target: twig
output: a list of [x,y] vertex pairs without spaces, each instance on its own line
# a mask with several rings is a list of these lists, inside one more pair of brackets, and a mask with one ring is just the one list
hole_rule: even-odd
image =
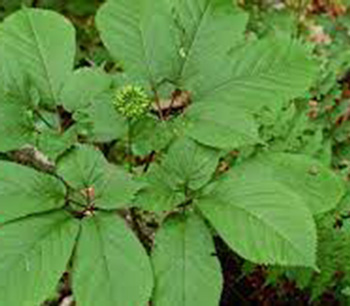
[[9,152],[7,155],[8,155],[9,159],[17,163],[26,165],[34,168],[40,171],[52,174],[55,172],[55,165],[41,152],[34,147],[29,145],[27,145],[21,149]]
[[163,112],[160,104],[160,99],[157,91],[154,86],[152,86],[152,90],[154,95],[156,107],[157,107],[158,114],[161,120],[164,120]]
[[154,151],[153,150],[147,158],[147,161],[145,166],[143,170],[143,171],[145,174],[148,170],[150,166],[150,164],[151,164],[156,152]]
[[171,100],[168,110],[166,112],[165,117],[168,118],[171,113],[173,107],[176,99],[178,95],[178,94],[177,90],[175,93],[172,93]]

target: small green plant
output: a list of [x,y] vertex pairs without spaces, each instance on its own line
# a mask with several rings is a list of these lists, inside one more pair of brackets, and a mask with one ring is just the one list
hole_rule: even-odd
[[[74,299],[80,306],[145,305],[150,301],[156,306],[213,306],[219,304],[223,281],[212,237],[217,234],[241,257],[259,264],[306,267],[318,272],[321,268],[317,263],[317,233],[315,217],[336,207],[344,194],[344,185],[341,179],[322,163],[306,155],[276,150],[262,133],[259,119],[262,113],[275,118],[291,99],[303,96],[315,78],[316,68],[304,44],[291,38],[273,37],[246,40],[248,15],[228,0],[161,0],[156,2],[149,0],[109,0],[98,11],[96,23],[105,46],[123,69],[122,73],[108,74],[100,67],[85,67],[74,70],[75,38],[74,28],[64,17],[52,11],[25,8],[6,18],[0,27],[0,150],[7,160],[0,161],[0,302],[9,306],[38,306],[51,295],[64,272],[69,271]],[[50,171],[17,164],[12,154],[29,145],[48,157],[53,166]],[[150,214],[154,218],[157,230],[147,228],[145,217]],[[129,163],[129,173],[123,169]]]

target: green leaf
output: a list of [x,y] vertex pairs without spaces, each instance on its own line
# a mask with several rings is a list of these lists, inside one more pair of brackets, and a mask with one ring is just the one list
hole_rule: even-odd
[[[230,52],[230,57],[221,56],[215,57],[217,53],[213,53],[212,66],[210,57],[206,57],[201,65],[194,66],[194,72],[184,79],[184,87],[191,91],[193,105],[186,111],[185,116],[189,126],[185,133],[203,144],[224,149],[230,149],[259,142],[257,125],[252,115],[266,107],[275,112],[281,108],[284,103],[291,99],[302,95],[312,83],[315,73],[315,64],[309,60],[306,50],[297,42],[281,38],[272,40],[268,38],[257,42],[242,44],[236,43],[234,47]],[[209,44],[209,50],[220,42]],[[240,24],[244,24],[243,17]],[[196,35],[195,43],[199,39]],[[200,57],[196,55],[195,60]],[[211,36],[216,39],[215,35]]]
[[167,169],[158,164],[154,164],[149,171],[142,181],[145,183],[145,187],[138,193],[135,200],[135,204],[142,208],[146,210],[159,212],[162,211],[169,211],[173,209],[178,205],[185,201],[186,198],[182,189],[178,188],[174,183],[171,177],[167,171]]
[[[196,92],[208,87],[214,78],[218,78],[227,72],[227,63],[230,59],[227,55],[228,51],[243,41],[244,33],[248,19],[248,14],[237,8],[233,5],[232,1],[226,0],[178,0],[171,3],[175,8],[177,18],[182,30],[183,40],[183,45],[181,50],[183,57],[180,72],[180,83],[187,89]],[[211,77],[207,78],[209,74]]]
[[25,1],[19,0],[2,0],[1,4],[5,10],[5,14],[11,13],[13,11],[20,9],[21,5],[30,5],[30,1],[28,0],[23,0]]
[[162,166],[172,178],[174,184],[178,186],[185,186],[193,190],[197,190],[207,183],[211,178],[218,164],[220,156],[220,152],[214,149],[199,144],[188,138],[180,138],[171,146],[163,161]]
[[132,127],[132,150],[135,155],[147,155],[154,151],[158,151],[163,149],[167,147],[173,138],[174,138],[175,134],[172,122],[166,121],[162,121],[158,119],[151,117],[146,117],[141,120],[137,121]]
[[92,217],[82,221],[82,227],[75,258],[73,273],[73,290],[76,300],[79,305],[90,306],[101,305],[105,306],[126,305],[146,305],[150,297],[153,285],[153,277],[149,259],[145,251],[140,243],[135,236],[120,217],[116,215],[100,213]]
[[20,102],[18,98],[7,95],[2,95],[0,98],[0,151],[8,151],[18,149],[25,145],[34,143],[36,133],[34,124],[33,115],[27,108],[27,107]]
[[212,102],[195,104],[189,108],[185,115],[185,119],[187,123],[186,134],[201,143],[210,146],[222,149],[230,149],[237,148],[241,146],[254,144],[259,142],[259,137],[257,125],[254,120],[253,116],[231,105],[223,104],[219,104],[214,101]]
[[345,194],[345,185],[341,178],[320,162],[306,155],[301,155],[285,153],[268,153],[244,163],[235,169],[238,175],[253,175],[257,179],[264,180],[268,178],[277,181],[299,195],[308,206],[312,213],[317,214],[323,213],[335,208]]
[[153,302],[155,306],[211,306],[219,304],[223,280],[222,279],[220,265],[218,260],[215,256],[215,249],[210,232],[201,218],[192,213],[185,216],[178,215],[168,218],[156,235],[155,244],[152,256],[152,260],[154,268],[156,286],[154,291]]
[[27,218],[22,220],[10,223],[0,227],[0,290],[1,302],[5,305],[17,305],[34,306],[41,305],[55,289],[61,276],[64,272],[71,256],[79,228],[78,222],[73,219],[64,212],[55,212],[48,214]]
[[172,145],[163,160],[161,164],[156,164],[152,165],[150,170],[145,177],[146,186],[138,195],[136,202],[143,208],[148,210],[163,211],[170,210],[174,208],[185,200],[185,193],[186,189],[197,190],[209,182],[219,162],[219,151],[208,147],[203,146],[188,138],[180,138]]
[[[132,180],[130,175],[123,169],[108,163],[100,151],[90,146],[80,146],[59,160],[58,168],[58,174],[63,177],[68,184],[74,188],[79,195],[89,189],[93,189],[93,202],[96,207],[107,209],[114,209],[129,206],[133,200],[135,193],[139,190],[140,185]],[[87,203],[85,197],[80,204],[84,205]]]
[[231,61],[225,64],[230,67],[231,72],[223,78],[213,78],[211,73],[207,75],[203,75],[203,78],[212,78],[209,87],[202,86],[200,91],[195,92],[194,98],[201,103],[213,102],[227,104],[251,112],[257,112],[263,107],[267,107],[272,110],[279,109],[286,102],[303,94],[311,85],[314,79],[316,72],[316,67],[314,62],[310,60],[309,56],[306,50],[299,42],[284,38],[268,38],[253,42],[240,47],[235,48],[231,53]]
[[61,94],[60,98],[61,102],[66,110],[73,112],[79,109],[83,109],[91,104],[96,96],[100,94],[109,89],[111,84],[111,80],[109,76],[98,69],[86,68],[82,68],[75,71],[70,76],[64,85]]
[[[310,301],[315,302],[319,300],[325,292],[335,288],[340,289],[350,284],[350,265],[349,267],[350,257],[349,247],[350,239],[350,224],[346,219],[340,226],[338,213],[333,211],[316,217],[317,225],[318,240],[317,255],[317,264],[322,270],[315,274],[311,269],[286,267],[282,269],[270,269],[269,273],[275,273],[279,277],[284,276],[296,283],[298,288],[303,290],[307,289],[310,294]],[[336,277],[339,273],[343,274],[340,278]]]
[[106,93],[95,97],[93,101],[89,106],[74,113],[73,117],[77,122],[77,127],[80,133],[84,136],[91,142],[109,142],[116,139],[124,137],[127,133],[127,125],[126,121],[115,109],[112,103],[112,97],[110,93]]
[[342,294],[348,297],[350,297],[350,286],[348,287],[347,287],[342,290]]
[[45,131],[38,135],[37,140],[37,147],[45,156],[49,157],[53,161],[57,159],[61,155],[65,152],[77,142],[77,137],[76,132],[74,126],[63,133],[58,132],[54,130],[49,129]]
[[0,161],[0,224],[7,221],[26,216],[30,214],[43,212],[58,208],[63,206],[65,201],[65,192],[64,185],[54,177],[47,174],[41,173],[31,168],[8,162]]
[[253,262],[261,264],[270,264],[304,266],[316,268],[316,230],[312,215],[303,200],[289,189],[281,184],[270,179],[256,179],[253,174],[244,176],[238,175],[232,174],[211,187],[211,191],[198,200],[197,206],[231,248],[244,258]]
[[337,207],[337,212],[342,215],[345,215],[350,214],[350,193],[348,192],[347,191],[345,195],[342,199]]
[[75,32],[73,26],[62,16],[52,11],[37,9],[32,9],[24,8],[5,19],[1,28],[1,42],[4,46],[6,53],[10,54],[17,61],[18,61],[23,72],[29,76],[32,83],[40,92],[43,104],[52,106],[58,102],[58,96],[63,84],[71,72],[73,67],[75,52]]
[[134,76],[141,78],[141,81],[148,80],[153,87],[164,78],[170,79],[177,73],[179,58],[179,50],[176,43],[177,39],[176,27],[171,15],[170,8],[166,0],[158,0],[156,7],[153,0],[109,0],[106,4],[102,6],[97,15],[96,22],[103,41],[115,59],[121,61],[127,73]]
[[21,69],[20,64],[12,55],[5,52],[4,44],[1,44],[0,47],[0,88],[2,96],[6,94],[19,101],[24,105],[30,105],[30,92],[31,88],[28,76],[25,72]]

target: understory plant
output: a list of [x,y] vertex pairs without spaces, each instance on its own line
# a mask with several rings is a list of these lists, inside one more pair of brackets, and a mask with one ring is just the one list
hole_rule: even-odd
[[[348,13],[335,18],[325,14],[312,15],[303,21],[302,31],[298,34],[300,38],[308,42],[319,64],[319,72],[309,94],[281,110],[278,120],[263,120],[263,138],[270,143],[270,149],[302,153],[318,158],[323,164],[332,165],[345,180],[349,181],[349,96],[348,92],[349,84],[348,73],[349,69],[348,54],[349,37]],[[316,272],[312,269],[303,267],[289,267],[271,266],[263,269],[268,275],[263,287],[266,291],[273,285],[277,292],[281,292],[292,283],[306,295],[310,303],[322,304],[329,298],[336,300],[342,305],[349,305],[348,289],[350,284],[349,247],[350,230],[349,223],[349,185],[347,184],[347,196],[331,211],[315,216],[318,235],[317,258],[317,264],[320,270]],[[270,24],[265,20],[276,20],[276,16],[285,19],[284,23],[279,20],[279,24],[288,26],[283,28],[283,35],[295,35],[295,31],[290,31],[292,25],[296,26],[288,16],[288,11],[272,11],[262,12],[264,19],[263,25]],[[258,271],[261,267],[252,266],[248,263],[249,271]]]
[[[0,303],[7,306],[38,306],[53,294],[63,274],[68,274],[73,296],[78,306],[146,305],[151,301],[154,306],[213,306],[219,304],[223,281],[213,239],[217,235],[240,256],[255,263],[291,267],[305,267],[317,272],[324,268],[317,264],[317,230],[315,220],[322,214],[335,208],[344,195],[343,181],[323,163],[305,154],[296,154],[276,149],[261,134],[261,114],[277,120],[281,109],[289,106],[290,100],[303,96],[314,81],[317,68],[306,47],[298,40],[281,36],[258,39],[246,33],[248,15],[228,0],[108,0],[97,12],[96,24],[104,44],[115,60],[118,72],[95,66],[75,68],[75,31],[69,21],[53,11],[24,8],[7,17],[0,26],[0,148],[3,157],[0,166]],[[15,157],[29,147],[34,153],[26,163]],[[51,167],[33,166],[33,159]]]

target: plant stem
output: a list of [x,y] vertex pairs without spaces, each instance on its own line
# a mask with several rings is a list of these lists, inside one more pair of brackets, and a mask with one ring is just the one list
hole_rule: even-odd
[[161,120],[163,121],[164,119],[163,111],[162,111],[160,103],[160,99],[157,91],[155,87],[153,86],[152,85],[152,90],[154,95],[155,103],[157,108],[158,114]]
[[41,115],[41,113],[36,109],[35,108],[34,113],[48,128],[53,129],[55,128],[47,121],[45,117]]
[[128,119],[127,123],[128,127],[127,144],[127,156],[129,171],[131,173],[133,172],[132,155],[132,119]]
[[39,7],[39,4],[40,0],[33,0],[32,5],[32,7]]

